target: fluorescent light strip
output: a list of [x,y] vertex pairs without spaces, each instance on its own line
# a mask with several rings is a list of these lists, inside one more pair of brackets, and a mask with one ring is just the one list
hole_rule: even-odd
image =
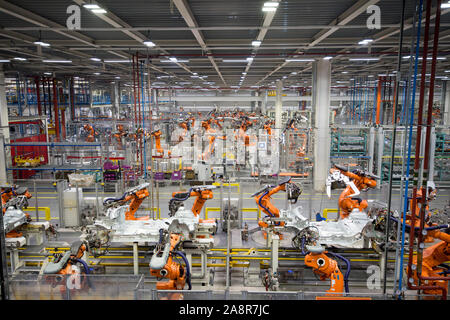
[[84,4],[83,7],[89,9],[100,9],[100,7],[96,4]]
[[129,63],[132,61],[130,60],[106,60],[103,62],[108,63]]
[[0,59],[0,63],[9,63],[10,61],[11,60],[5,59]]
[[269,1],[264,3],[264,7],[278,7],[279,3],[274,1]]
[[145,43],[143,44],[149,47],[154,47],[155,45],[156,44],[151,41],[146,41],[142,43]]
[[381,59],[379,58],[349,58],[349,61],[378,61]]
[[89,59],[93,61],[99,62],[102,60],[100,59],[95,57],[93,57],[91,58]]
[[20,57],[15,57],[14,60],[22,61],[26,61],[28,59]]
[[[435,59],[440,60],[446,60],[446,57],[438,57]],[[403,59],[408,59],[411,57],[409,56],[404,56]],[[432,57],[427,57],[427,60],[432,60]],[[423,57],[419,57],[418,59],[421,60],[423,60]]]
[[188,60],[178,60],[178,58],[175,62],[175,60],[160,60],[161,63],[187,63],[190,61]]
[[101,9],[94,9],[90,10],[94,13],[97,13],[102,14],[108,12],[104,9],[100,8]]
[[45,63],[72,63],[72,61],[70,60],[41,60]]
[[34,43],[34,44],[46,47],[51,46],[49,45],[51,44],[40,41],[37,41],[35,42]]
[[286,59],[285,62],[312,62],[316,60],[313,59]]

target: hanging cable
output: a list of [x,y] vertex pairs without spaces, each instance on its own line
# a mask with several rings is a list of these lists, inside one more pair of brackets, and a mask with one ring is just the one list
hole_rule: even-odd
[[405,0],[402,0],[402,10],[401,19],[400,34],[398,54],[397,61],[397,70],[395,84],[395,96],[393,105],[394,111],[394,124],[392,141],[391,150],[391,157],[389,175],[389,186],[388,205],[387,210],[386,233],[385,238],[384,261],[383,291],[383,295],[386,293],[387,279],[387,267],[389,243],[390,221],[391,210],[393,173],[395,150],[396,139],[397,125],[396,121],[398,108],[397,106],[398,102],[398,96],[399,92],[398,88],[401,75],[401,68],[402,54],[404,26],[405,10]]

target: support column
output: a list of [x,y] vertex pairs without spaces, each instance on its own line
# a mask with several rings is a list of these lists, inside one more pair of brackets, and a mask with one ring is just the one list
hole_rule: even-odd
[[330,133],[329,126],[330,104],[331,70],[331,65],[330,61],[321,59],[313,63],[313,103],[312,107],[315,115],[314,134],[314,163],[313,182],[314,190],[320,192],[324,192],[326,179],[327,178],[330,165]]
[[[0,135],[2,135],[4,140],[3,140],[5,144],[11,143],[10,142],[9,121],[7,104],[6,95],[6,88],[5,77],[2,64],[0,62]],[[0,158],[0,183],[7,183],[8,177],[6,167],[11,165],[11,158],[10,147],[4,149],[4,158]]]
[[447,81],[442,82],[445,83],[445,96],[444,105],[443,124],[445,126],[450,126],[450,85],[448,85]]
[[267,115],[267,100],[268,96],[267,98],[268,93],[267,90],[265,90],[261,93],[263,94],[263,98],[261,104],[261,110],[262,114]]
[[278,129],[282,129],[282,121],[281,117],[282,113],[282,94],[283,82],[279,79],[276,84],[276,93],[275,112],[275,128]]

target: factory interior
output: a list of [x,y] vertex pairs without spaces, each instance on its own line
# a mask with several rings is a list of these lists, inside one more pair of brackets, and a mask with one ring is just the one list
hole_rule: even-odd
[[2,210],[0,221],[1,300],[445,300],[450,297],[450,48],[450,0],[237,0],[217,1],[195,0],[0,0],[0,179]]

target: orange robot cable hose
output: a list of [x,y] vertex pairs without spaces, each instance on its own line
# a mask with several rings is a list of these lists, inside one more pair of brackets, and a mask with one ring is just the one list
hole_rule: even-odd
[[[254,198],[258,206],[265,214],[270,216],[273,217],[279,217],[279,209],[274,206],[271,202],[271,196],[276,193],[280,191],[285,191],[285,184],[283,184],[276,187],[269,191],[264,192],[261,196],[255,196]],[[258,223],[258,224],[263,227],[267,227],[266,226],[265,222],[259,221],[262,223]],[[283,226],[285,222],[280,222],[276,224],[282,226]]]

